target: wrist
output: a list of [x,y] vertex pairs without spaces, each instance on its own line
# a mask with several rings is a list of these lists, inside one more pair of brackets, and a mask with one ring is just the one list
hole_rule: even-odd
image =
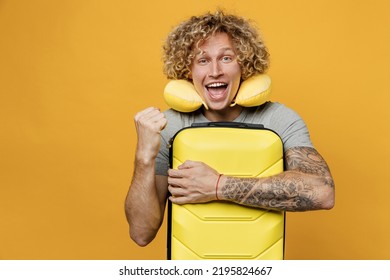
[[154,165],[155,161],[155,157],[145,154],[139,153],[137,151],[135,158],[135,163],[138,165],[147,166]]
[[223,174],[219,174],[215,185],[215,194],[216,200],[220,200],[223,199],[223,187],[225,179],[225,176]]

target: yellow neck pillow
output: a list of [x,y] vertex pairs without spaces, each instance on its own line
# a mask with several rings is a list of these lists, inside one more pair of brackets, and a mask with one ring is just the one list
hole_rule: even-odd
[[[164,98],[166,103],[173,109],[182,112],[190,112],[198,110],[203,104],[207,110],[208,107],[196,91],[192,83],[186,80],[171,80],[166,86],[164,90]],[[258,74],[260,75],[253,76],[242,82],[239,89],[233,104],[230,106],[238,105],[246,107],[258,106],[264,103],[268,100],[271,90],[271,81],[270,77],[264,74]]]

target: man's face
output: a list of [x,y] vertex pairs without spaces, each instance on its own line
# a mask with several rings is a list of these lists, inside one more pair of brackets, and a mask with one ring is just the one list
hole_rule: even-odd
[[191,73],[190,77],[193,81],[194,86],[198,93],[210,109],[204,114],[214,114],[223,115],[229,119],[229,116],[236,117],[236,113],[242,110],[238,107],[229,107],[239,88],[241,77],[241,69],[236,57],[236,52],[229,36],[225,33],[217,33],[205,41],[199,48],[196,52],[194,60],[191,66]]

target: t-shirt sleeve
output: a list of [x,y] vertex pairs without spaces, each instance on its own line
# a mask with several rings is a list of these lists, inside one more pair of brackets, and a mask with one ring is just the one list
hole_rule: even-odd
[[286,106],[282,105],[275,111],[271,118],[271,122],[275,124],[275,130],[281,137],[284,145],[284,149],[286,150],[293,147],[304,146],[309,147],[313,147],[313,146],[306,123],[304,121],[296,112]]
[[164,114],[167,119],[167,124],[165,128],[161,132],[160,149],[155,161],[155,175],[161,175],[168,176],[167,172],[169,168],[170,164],[169,150],[169,146],[171,139],[176,133],[180,129],[182,128],[183,124],[182,117],[180,113],[171,109],[164,112]]
[[168,175],[169,163],[169,139],[167,139],[167,136],[163,133],[162,132],[161,137],[160,149],[156,158],[155,165],[155,171],[156,175],[162,175],[166,176]]

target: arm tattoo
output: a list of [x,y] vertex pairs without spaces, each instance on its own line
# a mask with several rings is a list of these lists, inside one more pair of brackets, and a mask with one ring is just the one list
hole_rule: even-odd
[[222,189],[223,194],[226,199],[245,205],[256,207],[289,211],[302,211],[318,209],[319,205],[318,197],[319,195],[319,186],[327,185],[333,188],[333,181],[326,163],[315,149],[307,147],[298,147],[287,150],[285,154],[286,164],[286,172],[277,175],[264,178],[246,178],[228,177]]
[[334,186],[333,180],[329,169],[325,161],[322,157],[314,148],[308,147],[296,147],[287,150],[285,154],[286,164],[286,170],[293,170],[308,174],[311,174],[319,176],[323,179],[326,184],[333,188]]

